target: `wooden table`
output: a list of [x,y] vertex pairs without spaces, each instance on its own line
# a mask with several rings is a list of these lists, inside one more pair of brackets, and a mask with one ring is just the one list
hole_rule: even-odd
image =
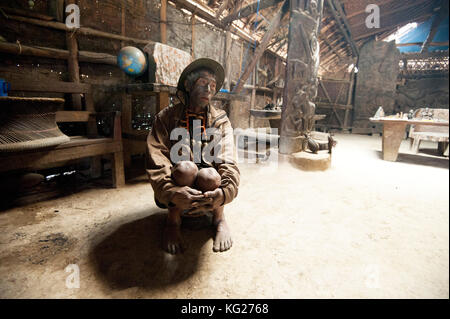
[[415,125],[413,124],[422,125],[445,126],[449,125],[449,121],[435,121],[419,120],[415,119],[411,120],[399,118],[370,118],[371,122],[383,124],[382,151],[383,159],[389,161],[396,161],[398,156],[398,152],[405,133],[406,127],[408,125]]

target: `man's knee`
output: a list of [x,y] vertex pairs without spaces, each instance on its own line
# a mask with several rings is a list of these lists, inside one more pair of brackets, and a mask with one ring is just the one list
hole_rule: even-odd
[[174,166],[172,170],[172,178],[176,185],[181,186],[187,186],[192,187],[196,179],[198,173],[198,169],[194,162],[186,161],[181,161]]
[[203,192],[211,191],[214,190],[220,186],[221,182],[221,177],[217,171],[213,168],[212,167],[208,168],[204,168],[199,171],[197,175],[196,184],[196,188]]

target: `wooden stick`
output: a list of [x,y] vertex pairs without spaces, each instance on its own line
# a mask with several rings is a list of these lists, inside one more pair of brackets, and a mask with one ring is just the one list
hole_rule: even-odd
[[[43,47],[36,47],[21,45],[16,43],[0,42],[0,52],[11,54],[15,54],[20,55],[41,57],[55,59],[60,59],[67,60],[69,57],[69,51],[65,50]],[[80,62],[98,63],[102,64],[117,65],[117,60],[116,56],[111,55],[102,53],[91,52],[87,51],[79,51],[78,53]]]
[[7,7],[2,6],[0,9],[6,13],[10,13],[11,14],[25,16],[33,18],[42,19],[40,20],[50,21],[54,20],[54,18],[50,16],[31,11],[18,9]]
[[[425,43],[423,42],[416,42],[414,43],[400,43],[396,44],[397,47],[401,47],[416,46],[421,46]],[[427,45],[430,46],[448,46],[449,44],[449,42],[447,41],[445,42],[431,42]]]
[[[123,36],[105,32],[92,29],[90,28],[82,27],[77,29],[77,33],[88,36],[100,37],[105,38],[124,41],[131,42],[139,44],[144,44],[155,43],[152,41],[133,38]],[[23,22],[44,27],[52,28],[57,30],[66,31],[73,31],[67,27],[64,23],[50,21],[46,21],[18,16],[13,15],[9,15],[8,18],[16,21]]]

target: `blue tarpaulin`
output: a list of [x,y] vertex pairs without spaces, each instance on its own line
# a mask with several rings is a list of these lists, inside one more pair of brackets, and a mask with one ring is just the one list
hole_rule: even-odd
[[[402,43],[409,43],[424,42],[427,38],[430,32],[433,20],[437,18],[437,14],[428,20],[421,24],[417,26],[417,27],[401,37],[397,40],[397,44]],[[437,32],[431,42],[449,42],[449,16],[440,23]],[[420,52],[422,46],[416,45],[418,46],[398,47],[401,52]],[[434,47],[430,46],[429,51],[449,50],[449,45],[445,46]]]

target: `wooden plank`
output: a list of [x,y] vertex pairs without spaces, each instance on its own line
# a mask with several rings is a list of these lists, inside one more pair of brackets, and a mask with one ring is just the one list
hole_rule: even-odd
[[19,81],[13,80],[8,82],[12,83],[11,84],[11,91],[39,92],[62,93],[91,93],[91,86],[88,84],[77,83],[57,81],[43,82],[39,82]]
[[[133,38],[123,36],[111,33],[101,31],[90,28],[82,27],[77,29],[77,33],[82,35],[89,36],[98,37],[117,40],[135,43],[138,44],[148,44],[155,43],[152,41]],[[45,21],[37,19],[30,18],[13,15],[9,15],[8,18],[17,21],[31,24],[63,31],[71,31],[64,23],[49,21]]]
[[105,154],[118,152],[122,150],[122,146],[121,143],[113,142],[108,143],[103,143],[72,147],[55,149],[47,151],[7,154],[9,156],[0,156],[0,172],[26,168],[31,168],[35,166],[49,164],[57,162],[94,156]]
[[45,15],[40,13],[29,10],[25,10],[1,6],[0,8],[4,13],[8,13],[16,15],[27,16],[27,17],[36,18],[41,20],[48,21],[54,20],[55,19],[51,16]]
[[[414,43],[399,43],[395,45],[398,47],[403,47],[416,46],[420,46],[424,45],[424,42],[416,42]],[[448,46],[449,44],[449,42],[447,41],[445,42],[431,42],[427,45],[430,46]]]
[[[11,54],[30,56],[43,57],[53,59],[60,59],[67,60],[69,57],[69,51],[65,50],[58,49],[45,47],[24,45],[16,43],[0,42],[0,52]],[[78,51],[78,57],[80,62],[98,63],[101,64],[117,65],[117,57],[109,54],[86,51]]]
[[88,111],[60,111],[56,112],[56,121],[57,123],[64,122],[88,122],[89,118],[93,113],[92,113]]

